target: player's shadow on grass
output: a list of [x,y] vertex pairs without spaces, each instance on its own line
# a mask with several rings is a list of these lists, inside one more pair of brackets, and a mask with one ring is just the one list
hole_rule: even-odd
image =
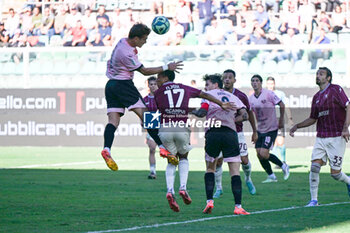
[[306,168],[309,166],[305,165],[292,165],[288,168],[292,169],[301,168]]
[[[0,223],[4,232],[18,232],[19,227],[24,232],[38,232],[38,228],[45,232],[76,232],[99,231],[111,229],[120,229],[143,226],[200,219],[217,216],[219,219],[197,222],[190,222],[183,224],[138,229],[137,232],[183,232],[184,226],[187,232],[214,232],[218,229],[222,232],[252,232],[287,232],[300,231],[311,228],[328,227],[333,224],[343,224],[347,221],[350,214],[349,205],[321,206],[313,208],[283,209],[287,207],[304,206],[309,200],[308,173],[292,173],[288,181],[284,181],[282,171],[276,172],[278,183],[261,184],[266,177],[266,172],[253,172],[252,177],[258,193],[253,196],[249,194],[242,175],[243,206],[248,211],[256,213],[249,216],[240,216],[235,218],[219,216],[232,216],[234,205],[231,189],[231,179],[229,174],[226,170],[223,175],[223,183],[224,193],[222,197],[215,200],[215,208],[211,215],[203,215],[202,211],[206,203],[206,198],[204,186],[204,171],[190,171],[187,187],[193,201],[191,205],[185,205],[177,193],[179,186],[179,178],[177,173],[175,185],[176,196],[180,209],[180,213],[174,213],[169,207],[166,198],[166,184],[164,171],[157,172],[157,180],[147,180],[148,171],[123,171],[114,172],[107,170],[26,169],[5,169],[0,171],[1,202]],[[344,184],[333,180],[329,174],[321,173],[319,198],[320,204],[349,201]],[[257,213],[265,210],[278,210],[266,213]],[[332,213],[331,219],[328,213]]]

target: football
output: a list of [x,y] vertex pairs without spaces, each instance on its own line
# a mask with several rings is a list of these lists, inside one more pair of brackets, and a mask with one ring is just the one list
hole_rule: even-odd
[[164,34],[168,31],[170,27],[170,23],[168,19],[164,16],[157,16],[153,19],[152,24],[152,30],[156,33],[160,35]]

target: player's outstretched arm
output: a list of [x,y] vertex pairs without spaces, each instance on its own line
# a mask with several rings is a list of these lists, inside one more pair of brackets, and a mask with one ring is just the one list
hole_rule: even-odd
[[201,109],[196,110],[198,109],[191,111],[193,112],[189,112],[192,114],[200,118],[201,118],[207,115],[207,110],[203,108],[199,108]]
[[160,73],[166,70],[171,70],[177,72],[178,74],[181,69],[182,71],[183,63],[182,61],[177,61],[179,62],[172,62],[166,65],[157,67],[149,67],[149,68],[142,66],[138,69],[136,70],[138,71],[144,75],[152,75]]
[[315,122],[316,124],[317,119],[309,118],[308,118],[302,122],[299,123],[294,125],[290,130],[289,135],[290,133],[290,136],[294,137],[294,131],[295,133],[297,129],[307,127],[313,125]]
[[350,104],[348,104],[346,108],[346,117],[342,132],[342,137],[346,138],[345,139],[347,143],[348,142],[350,138],[349,128],[350,122]]
[[237,112],[237,116],[235,117],[235,121],[236,123],[240,123],[244,121],[248,120],[249,117],[247,112],[245,108],[241,108],[243,109],[239,109]]

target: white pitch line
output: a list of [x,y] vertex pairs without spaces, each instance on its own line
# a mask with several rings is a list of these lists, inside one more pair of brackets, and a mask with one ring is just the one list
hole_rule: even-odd
[[100,160],[96,161],[92,161],[80,162],[64,163],[48,164],[38,164],[28,165],[13,167],[9,167],[12,168],[30,168],[47,167],[56,167],[63,166],[80,165],[84,165],[91,164],[102,163],[102,161]]
[[[240,215],[225,215],[221,216],[211,217],[191,220],[178,222],[171,222],[167,223],[150,225],[144,226],[137,226],[129,228],[117,229],[106,230],[100,231],[90,231],[87,233],[105,233],[114,232],[131,231],[150,228],[156,228],[166,226],[183,224],[199,222],[208,221],[216,219],[235,217],[242,216]],[[250,213],[251,215],[255,214],[259,214],[273,212],[278,212],[288,210],[304,208],[312,208],[314,207],[296,206],[292,206],[294,207],[289,207],[278,209],[264,210],[252,212]],[[350,204],[350,202],[339,202],[335,203],[323,204],[316,207],[339,205],[346,204]]]

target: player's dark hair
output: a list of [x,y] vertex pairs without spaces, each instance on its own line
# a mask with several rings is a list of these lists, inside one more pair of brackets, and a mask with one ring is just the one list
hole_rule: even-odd
[[133,25],[129,32],[128,38],[131,39],[135,37],[139,37],[140,38],[146,35],[149,35],[151,31],[152,30],[145,25],[141,23],[137,23]]
[[151,81],[156,81],[156,77],[154,76],[149,77],[147,80],[149,84]]
[[204,81],[209,81],[214,84],[217,83],[219,88],[222,89],[223,87],[222,76],[219,74],[212,74],[210,75],[206,74],[203,78]]
[[254,78],[258,78],[261,83],[263,82],[263,81],[262,77],[258,74],[256,74],[252,76],[251,79],[252,80]]
[[170,70],[166,70],[160,73],[158,74],[162,76],[168,77],[169,81],[173,81],[175,78],[175,72]]
[[275,79],[273,77],[269,76],[266,81],[272,80],[271,81],[275,82]]
[[332,73],[330,69],[326,67],[319,67],[319,69],[324,70],[327,72],[327,77],[330,77],[329,83],[333,82],[332,81]]
[[236,78],[236,74],[234,70],[230,69],[225,70],[223,73],[232,73],[234,77],[235,78]]

